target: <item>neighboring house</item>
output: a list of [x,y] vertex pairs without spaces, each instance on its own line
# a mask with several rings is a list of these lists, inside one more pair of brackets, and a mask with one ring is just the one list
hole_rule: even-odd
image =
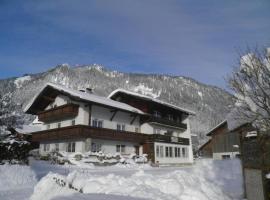
[[208,141],[201,146],[199,148],[198,152],[199,156],[205,157],[208,158],[212,158],[213,156],[212,140],[213,139],[209,139]]
[[228,127],[228,122],[229,121],[225,120],[219,124],[208,132],[206,135],[211,137],[211,141],[213,154],[213,159],[226,159],[238,157],[240,156],[240,142],[243,137],[245,137],[248,132],[254,130],[250,123],[245,123],[231,130]]
[[192,163],[193,161],[190,128],[188,117],[192,112],[186,110],[164,102],[152,99],[148,97],[137,94],[141,98],[135,98],[129,94],[124,94],[125,97],[133,99],[135,103],[127,102],[123,101],[122,94],[118,90],[111,94],[108,98],[102,97],[92,94],[90,90],[82,91],[72,90],[56,84],[48,83],[33,99],[25,109],[25,112],[29,114],[38,115],[39,121],[43,122],[42,127],[43,130],[32,134],[32,140],[40,143],[40,154],[45,155],[52,151],[82,152],[83,153],[88,151],[97,152],[101,151],[106,154],[121,154],[125,156],[133,154],[141,155],[148,154],[148,158],[153,162],[166,163]]

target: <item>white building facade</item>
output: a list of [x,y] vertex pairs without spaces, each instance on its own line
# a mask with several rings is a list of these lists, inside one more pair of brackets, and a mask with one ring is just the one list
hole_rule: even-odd
[[135,100],[144,104],[148,101],[151,105],[150,99],[141,99],[140,95],[135,93],[131,95],[128,93],[116,91],[107,98],[98,96],[90,93],[69,89],[59,85],[48,83],[33,99],[25,109],[26,113],[37,115],[42,123],[42,130],[32,134],[33,141],[39,142],[40,146],[39,150],[41,155],[45,155],[53,151],[63,151],[71,153],[78,152],[102,152],[105,154],[120,154],[123,156],[147,154],[149,160],[156,163],[165,164],[178,164],[193,163],[193,158],[189,119],[188,117],[193,113],[163,102],[154,102],[155,106],[162,106],[162,111],[150,109],[146,110],[128,102],[121,101],[115,97],[123,96],[128,99],[133,98],[135,94],[140,96]]

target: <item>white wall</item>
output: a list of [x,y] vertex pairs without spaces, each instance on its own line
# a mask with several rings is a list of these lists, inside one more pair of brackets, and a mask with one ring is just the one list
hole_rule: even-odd
[[103,128],[114,129],[116,129],[118,123],[121,124],[125,124],[125,130],[128,131],[135,132],[135,128],[137,127],[140,128],[139,120],[139,116],[138,115],[132,125],[129,123],[131,122],[133,118],[130,113],[119,111],[117,112],[112,121],[110,120],[113,114],[114,113],[110,111],[114,109],[111,109],[95,105],[92,105],[91,110],[91,120],[95,119],[99,119],[103,121]]

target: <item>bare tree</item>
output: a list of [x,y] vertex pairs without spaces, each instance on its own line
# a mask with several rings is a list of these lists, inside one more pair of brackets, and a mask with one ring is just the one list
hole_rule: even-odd
[[236,67],[231,75],[228,80],[230,87],[235,93],[237,100],[236,109],[237,111],[236,118],[241,119],[247,120],[252,123],[261,130],[270,130],[270,48],[266,48],[262,50],[256,49],[251,51],[248,48],[248,52],[243,56],[240,56],[238,67]]

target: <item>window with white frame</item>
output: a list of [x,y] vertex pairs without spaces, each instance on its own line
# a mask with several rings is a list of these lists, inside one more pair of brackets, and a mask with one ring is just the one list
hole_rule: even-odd
[[47,130],[50,129],[50,124],[47,124]]
[[174,150],[175,157],[179,158],[180,156],[181,158],[181,154],[180,151],[181,153],[181,148],[179,147],[175,147]]
[[188,156],[188,148],[187,147],[183,147],[182,150],[182,156],[185,158],[189,157]]
[[92,126],[95,127],[102,128],[103,126],[103,121],[98,119],[93,119],[92,122]]
[[156,156],[159,157],[160,157],[160,146],[158,144],[156,147]]
[[59,143],[56,143],[55,146],[55,151],[58,152],[59,150]]
[[69,142],[67,145],[67,152],[75,152],[76,148],[76,143],[74,142]]
[[125,151],[126,147],[125,145],[116,145],[116,152],[119,153],[125,153],[126,149]]
[[162,158],[164,157],[164,147],[161,145],[157,145],[156,148],[156,156]]
[[44,152],[46,152],[50,151],[50,144],[43,144],[43,148]]
[[117,130],[120,131],[125,131],[125,124],[117,124]]
[[167,145],[165,148],[165,156],[168,157],[169,157],[169,147]]
[[173,157],[173,148],[171,147],[169,147],[169,157]]
[[161,134],[161,129],[154,128],[154,134]]
[[98,152],[102,151],[102,144],[93,142],[91,145],[91,151],[94,152]]
[[61,128],[61,123],[60,121],[57,125],[58,128]]
[[140,132],[140,128],[139,127],[135,127],[135,132],[138,133]]

